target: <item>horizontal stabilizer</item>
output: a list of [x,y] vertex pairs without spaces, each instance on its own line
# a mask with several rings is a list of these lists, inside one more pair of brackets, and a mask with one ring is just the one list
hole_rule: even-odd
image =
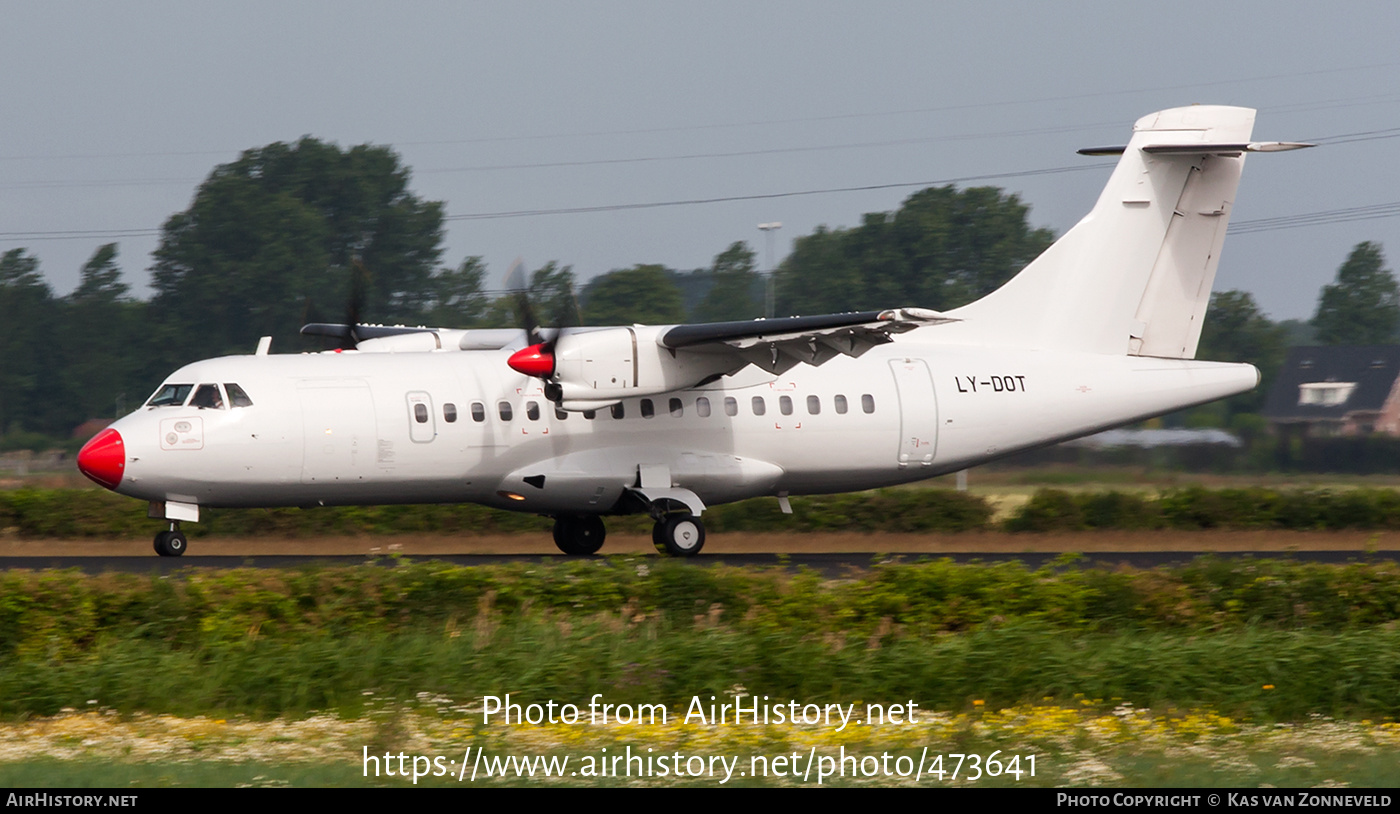
[[[1142,147],[1143,152],[1156,155],[1238,155],[1245,152],[1279,152],[1306,148],[1316,146],[1310,143],[1296,142],[1242,142],[1232,143],[1153,144]],[[1077,151],[1079,155],[1092,156],[1122,155],[1126,149],[1126,145],[1105,147],[1084,148]]]
[[1277,152],[1311,146],[1300,142],[1269,142],[1253,140],[1255,111],[1247,108],[1202,105],[1163,110],[1138,119],[1127,147],[1099,147],[1079,151],[1086,155],[1121,155],[1092,212],[1011,280],[982,299],[946,313],[963,321],[941,328],[944,341],[971,344],[1029,346],[1048,350],[1185,359],[1194,357],[1244,163],[1250,153]]

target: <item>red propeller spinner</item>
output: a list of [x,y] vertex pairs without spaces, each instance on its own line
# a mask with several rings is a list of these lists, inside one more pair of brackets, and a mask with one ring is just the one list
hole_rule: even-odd
[[511,355],[507,361],[508,365],[514,370],[525,375],[541,378],[547,378],[554,373],[555,360],[552,351],[543,343],[529,346],[518,351]]

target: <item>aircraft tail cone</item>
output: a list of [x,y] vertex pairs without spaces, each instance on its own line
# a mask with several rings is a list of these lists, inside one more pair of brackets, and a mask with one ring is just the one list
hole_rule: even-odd
[[77,455],[77,466],[84,475],[95,482],[109,489],[115,489],[123,479],[125,464],[125,452],[123,440],[119,432],[110,428],[104,430],[85,444]]

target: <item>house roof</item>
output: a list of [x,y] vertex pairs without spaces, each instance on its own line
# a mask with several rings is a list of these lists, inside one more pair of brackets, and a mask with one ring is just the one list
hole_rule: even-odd
[[[1400,372],[1400,345],[1370,345],[1366,346],[1307,346],[1291,348],[1268,393],[1263,411],[1266,418],[1277,420],[1340,420],[1352,413],[1360,411],[1380,412]],[[1352,383],[1356,385],[1344,402],[1337,404],[1299,404],[1301,385],[1329,382]]]
[[1172,446],[1224,445],[1237,448],[1242,446],[1240,439],[1235,435],[1225,430],[1212,428],[1187,428],[1133,429],[1119,428],[1065,442],[1064,446],[1097,449],[1125,447],[1135,447],[1148,449]]

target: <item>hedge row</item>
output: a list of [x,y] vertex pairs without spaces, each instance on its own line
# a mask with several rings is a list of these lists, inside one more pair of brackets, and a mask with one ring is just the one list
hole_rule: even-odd
[[838,635],[858,640],[889,635],[942,635],[1023,621],[1081,633],[1170,630],[1201,633],[1252,628],[1338,632],[1393,624],[1400,619],[1400,567],[1392,562],[1339,565],[1201,559],[1186,567],[1148,571],[1065,567],[1030,570],[1018,563],[961,565],[948,561],[876,566],[870,572],[837,582],[783,569],[696,568],[692,564],[652,558],[620,557],[555,563],[465,567],[438,562],[283,570],[242,569],[188,572],[177,579],[126,574],[85,575],[77,571],[0,572],[0,662],[12,657],[63,660],[93,654],[111,640],[135,638],[186,649],[241,642],[424,631],[470,631],[505,620],[531,618],[574,620],[603,615],[625,626],[649,619],[681,626],[714,626],[778,637]]
[[1034,702],[1077,705],[1084,698],[1159,707],[1211,707],[1229,714],[1283,720],[1316,714],[1393,718],[1400,710],[1400,567],[1392,563],[1333,565],[1202,560],[1184,568],[1143,571],[956,564],[947,561],[877,567],[838,582],[782,569],[699,568],[690,563],[636,556],[472,568],[428,563],[278,570],[191,571],[175,578],[62,571],[0,573],[0,717],[21,717],[95,705],[125,712],[273,716],[329,709],[360,715],[368,699],[442,695],[464,701],[489,693],[584,702],[598,692],[613,702],[682,702],[691,695],[721,695],[739,683],[753,692],[810,700],[918,699],[925,709]]
[[[926,489],[794,498],[795,515],[783,515],[775,498],[756,499],[711,508],[705,512],[706,527],[712,532],[767,531],[955,532],[988,527],[994,510],[984,499],[955,491]],[[206,510],[198,523],[185,527],[190,536],[273,536],[294,538],[344,534],[477,533],[548,533],[552,520],[534,515],[508,512],[471,504],[447,504],[235,510]],[[146,517],[146,503],[99,490],[22,490],[0,491],[0,534],[25,538],[143,538],[152,535],[156,523]],[[650,520],[642,516],[609,519],[610,530],[641,532],[649,530]]]
[[1072,493],[1056,490],[1041,490],[1004,522],[1006,530],[1043,532],[1100,529],[1134,530],[1139,529],[1276,529],[1283,530],[1400,529],[1400,492],[1387,489],[1359,489],[1335,492],[1302,490],[1280,491],[1261,488],[1211,489],[1193,487],[1163,492],[1155,496],[1118,492]]
[[[993,521],[994,510],[987,500],[967,493],[938,489],[911,489],[793,498],[794,515],[783,515],[775,498],[759,498],[711,508],[704,515],[710,532],[792,532],[837,531],[900,533],[945,533],[1002,528],[1012,531],[1039,532],[1103,529],[1278,529],[1283,530],[1400,529],[1400,492],[1384,489],[1278,491],[1260,488],[1210,490],[1194,486],[1150,495],[1109,491],[1088,493],[1043,489],[999,524]],[[314,508],[204,511],[202,522],[186,527],[191,535],[307,537],[356,534],[477,533],[548,533],[551,520],[533,515],[512,513],[470,504]],[[154,522],[146,517],[145,503],[98,490],[16,490],[0,492],[0,536],[27,538],[143,538],[153,534]],[[609,529],[642,533],[650,527],[647,517],[610,518]]]

